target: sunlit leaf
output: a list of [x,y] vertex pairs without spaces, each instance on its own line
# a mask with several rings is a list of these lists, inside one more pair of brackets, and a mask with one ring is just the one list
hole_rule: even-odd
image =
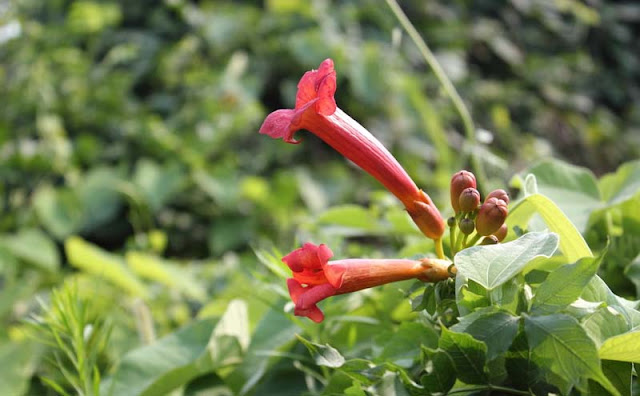
[[503,284],[521,271],[528,262],[539,256],[550,257],[558,247],[558,235],[551,233],[528,233],[518,239],[510,242],[493,245],[471,247],[456,254],[454,261],[458,271],[466,277],[475,281],[487,289],[493,289]]

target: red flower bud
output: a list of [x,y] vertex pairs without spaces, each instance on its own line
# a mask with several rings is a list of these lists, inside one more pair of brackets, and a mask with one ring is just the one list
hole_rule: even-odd
[[493,245],[498,243],[499,242],[497,238],[493,235],[489,235],[491,236],[486,236],[481,240],[480,245]]
[[450,188],[450,192],[451,204],[456,214],[460,212],[459,198],[463,190],[467,188],[476,188],[476,180],[474,174],[465,170],[461,170],[453,175],[451,181]]
[[490,197],[484,202],[480,208],[476,220],[476,229],[479,235],[486,236],[490,235],[497,231],[503,224],[508,214],[508,210],[506,202],[500,199],[494,197]]
[[504,201],[504,202],[508,204],[509,202],[509,197],[506,191],[505,191],[501,189],[497,189],[488,194],[486,198],[485,197],[485,201],[489,199],[490,198],[494,197]]
[[503,224],[497,231],[492,234],[497,238],[498,241],[503,241],[507,235],[508,231],[508,228],[506,224]]
[[477,189],[473,188],[474,187],[470,187],[463,190],[459,197],[459,210],[464,213],[468,212],[472,212],[476,210],[480,203],[480,194]]

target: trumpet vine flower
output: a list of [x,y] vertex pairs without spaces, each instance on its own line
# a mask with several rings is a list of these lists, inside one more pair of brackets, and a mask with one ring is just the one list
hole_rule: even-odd
[[337,106],[334,97],[336,89],[336,74],[332,59],[327,59],[320,64],[319,69],[306,72],[298,83],[295,108],[277,110],[268,115],[258,132],[274,138],[282,138],[285,142],[296,144],[300,142],[293,137],[296,131],[303,129],[310,131],[379,181],[403,203],[407,211],[420,230],[429,238],[439,240],[444,232],[445,224],[438,210],[428,195],[419,188],[388,150],[366,129]]
[[426,258],[420,260],[398,259],[349,259],[329,261],[333,254],[331,250],[324,244],[318,245],[308,243],[293,251],[282,259],[292,271],[294,277],[287,280],[287,284],[290,296],[295,305],[294,314],[298,316],[305,316],[318,323],[323,321],[325,314],[318,308],[317,303],[331,296],[353,292],[393,282],[410,279],[417,279],[427,282],[435,282],[446,279],[450,276],[449,269],[450,262],[446,260]]

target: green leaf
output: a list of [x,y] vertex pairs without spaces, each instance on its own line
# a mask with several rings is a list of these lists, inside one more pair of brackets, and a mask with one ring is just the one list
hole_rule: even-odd
[[438,343],[438,336],[435,330],[420,323],[404,322],[396,329],[394,329],[393,334],[384,342],[378,344],[383,346],[380,358],[394,363],[402,367],[409,367],[414,363],[416,347],[421,345],[429,347],[436,347]]
[[550,231],[558,234],[560,241],[560,249],[569,262],[574,262],[583,257],[592,256],[591,251],[578,230],[557,206],[550,199],[543,195],[539,194],[534,194],[526,197],[515,205],[510,211],[507,221],[509,228],[518,227],[522,229],[526,229],[530,220],[535,213],[539,214],[548,226]]
[[532,301],[531,312],[538,314],[548,314],[557,312],[563,309],[570,304],[576,301],[592,278],[596,273],[606,252],[602,252],[598,257],[585,257],[572,264],[565,265],[551,272],[545,281],[540,285],[535,294]]
[[122,198],[118,188],[123,179],[118,174],[114,169],[103,167],[97,167],[87,172],[75,190],[74,190],[81,203],[83,211],[82,226],[83,230],[91,230],[104,224],[116,216],[122,202]]
[[456,379],[455,370],[452,360],[447,353],[440,349],[434,350],[423,346],[422,349],[425,374],[420,377],[420,382],[427,392],[434,393],[440,393],[445,394],[451,389],[454,384]]
[[9,342],[0,346],[0,367],[3,367],[0,371],[0,388],[3,394],[19,396],[25,394],[29,387],[29,383],[34,372],[41,354],[39,348],[31,342],[13,343]]
[[487,347],[487,360],[492,360],[508,350],[517,334],[519,326],[519,317],[513,316],[506,312],[497,310],[496,308],[490,307],[489,309],[477,311],[461,318],[459,323],[453,326],[451,331],[468,333],[476,339],[485,343]]
[[610,360],[623,361],[635,363],[640,363],[640,328],[632,331],[609,338],[603,343],[599,350],[600,359],[606,359]]
[[281,308],[273,308],[268,311],[260,321],[254,332],[242,363],[224,378],[226,383],[232,390],[234,394],[241,395],[249,393],[264,376],[269,374],[268,369],[277,362],[277,357],[281,356],[281,351],[295,344],[295,334],[301,330],[292,322],[286,319]]
[[591,212],[602,206],[602,202],[596,179],[590,170],[553,159],[543,161],[528,169],[524,174],[534,174],[537,182],[537,192],[553,201],[559,208],[575,225],[578,230],[585,231]]
[[640,254],[638,254],[626,268],[624,272],[626,277],[633,283],[636,289],[636,295],[640,295]]
[[204,363],[208,357],[207,347],[216,323],[215,319],[205,319],[193,323],[149,345],[129,351],[122,359],[115,372],[108,381],[103,382],[101,394],[123,396],[131,395],[142,396],[149,396],[165,394],[179,386],[199,376],[212,370],[211,365]]
[[7,235],[0,237],[0,246],[4,247],[10,254],[34,266],[49,272],[56,272],[60,265],[60,259],[57,247],[53,241],[44,233],[37,229],[23,229],[18,234],[12,235]]
[[457,376],[460,380],[468,384],[486,384],[488,380],[485,368],[487,350],[487,346],[484,342],[476,340],[469,334],[457,333],[443,327],[441,337],[439,341],[439,348],[445,351],[451,359],[456,370]]
[[82,205],[79,199],[72,191],[65,189],[58,190],[48,186],[37,189],[33,201],[34,208],[38,218],[47,230],[53,234],[57,239],[62,239],[79,230],[82,224],[83,218],[83,210]]
[[566,382],[561,391],[567,395],[574,385],[581,391],[587,390],[585,380],[589,378],[594,379],[615,396],[620,394],[604,375],[601,369],[597,350],[595,344],[576,320],[568,315],[560,314],[553,315],[535,317],[525,316],[525,331],[533,356],[533,360],[541,366],[547,368]]
[[106,279],[122,289],[134,295],[143,296],[147,296],[147,289],[125,265],[123,260],[118,256],[110,254],[96,246],[85,241],[79,237],[74,236],[68,238],[65,242],[65,251],[70,264],[90,274]]
[[[625,362],[606,360],[602,360],[601,364],[603,372],[606,376],[621,394],[623,396],[631,396],[633,371],[633,366],[631,363]],[[600,385],[593,381],[589,381],[589,396],[608,396],[611,394]]]
[[317,219],[318,223],[328,224],[359,229],[366,231],[376,232],[380,229],[373,213],[369,210],[360,206],[348,204],[348,205],[335,206],[330,208],[319,215]]
[[457,270],[466,277],[475,281],[487,289],[491,290],[503,284],[521,271],[528,262],[539,256],[550,257],[557,248],[558,244],[558,235],[551,233],[527,233],[518,239],[510,242],[493,245],[471,247],[456,254],[454,260]]
[[623,314],[630,328],[640,326],[640,313],[635,308],[634,304],[614,294],[603,280],[596,274],[591,280],[582,293],[581,298],[587,301],[600,303],[604,302],[610,307]]
[[600,179],[599,185],[604,199],[609,206],[617,205],[634,197],[640,194],[640,160],[636,160],[622,165],[613,173],[605,175]]
[[607,339],[624,333],[630,330],[630,327],[624,315],[615,308],[610,306],[609,307],[601,307],[582,321],[582,325],[590,336],[596,343],[599,347]]
[[125,257],[126,263],[135,273],[141,277],[153,280],[180,291],[185,295],[198,301],[204,301],[207,296],[206,291],[199,281],[192,276],[183,268],[176,263],[161,259],[153,255],[140,252],[126,252]]
[[299,335],[296,335],[299,340],[306,346],[317,365],[335,368],[341,367],[345,362],[344,357],[334,348],[327,344],[320,344],[314,343],[305,339]]
[[140,190],[145,198],[146,202],[153,211],[157,211],[177,193],[180,191],[185,181],[185,176],[183,171],[178,167],[174,165],[162,166],[151,160],[147,159],[142,159],[137,162],[133,177],[133,181]]

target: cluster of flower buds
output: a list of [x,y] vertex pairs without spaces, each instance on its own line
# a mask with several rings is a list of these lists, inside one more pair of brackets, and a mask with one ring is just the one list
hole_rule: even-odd
[[507,193],[501,189],[495,190],[488,194],[483,203],[477,187],[475,176],[470,172],[463,170],[454,174],[451,180],[450,189],[451,204],[456,215],[448,219],[448,225],[450,229],[451,249],[453,255],[464,248],[475,245],[479,240],[481,244],[494,244],[503,240],[507,234],[507,227],[504,222],[508,214],[508,208],[509,198]]

